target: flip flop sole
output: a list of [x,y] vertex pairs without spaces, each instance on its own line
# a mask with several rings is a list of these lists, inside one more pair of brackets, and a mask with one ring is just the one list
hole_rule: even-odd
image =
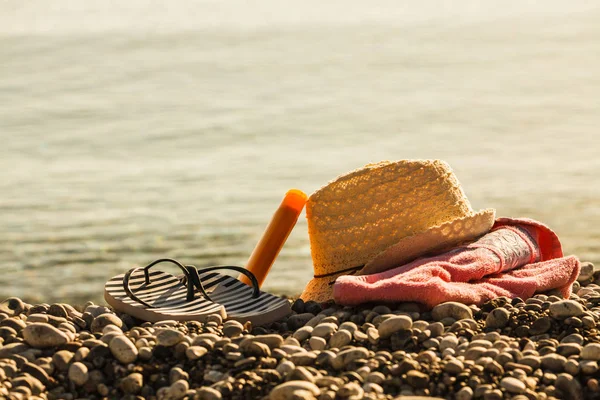
[[198,273],[203,286],[213,301],[224,306],[227,314],[227,319],[235,320],[243,323],[247,321],[251,321],[253,325],[258,326],[271,323],[290,315],[292,312],[290,304],[288,300],[272,294],[261,291],[257,298],[252,298],[253,288],[230,276],[214,272],[203,273],[200,269]]
[[227,316],[223,305],[207,300],[198,293],[192,301],[187,301],[187,288],[178,277],[161,271],[150,271],[150,284],[146,285],[143,270],[138,270],[130,278],[130,287],[132,292],[143,301],[153,306],[153,308],[148,308],[132,299],[127,295],[123,287],[123,278],[125,274],[121,274],[112,278],[105,284],[104,297],[107,303],[117,310],[126,313],[144,321],[157,322],[165,320],[188,321],[192,320],[204,322],[209,315],[219,314],[224,320]]

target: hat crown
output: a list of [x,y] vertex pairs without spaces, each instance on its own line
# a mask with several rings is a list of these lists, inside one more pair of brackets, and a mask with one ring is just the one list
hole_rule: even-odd
[[449,164],[439,160],[402,160],[395,162],[383,162],[369,165],[341,176],[331,182],[311,195],[306,208],[312,256],[315,275],[331,274],[345,269],[362,266],[381,252],[402,239],[456,219],[474,215],[471,206]]

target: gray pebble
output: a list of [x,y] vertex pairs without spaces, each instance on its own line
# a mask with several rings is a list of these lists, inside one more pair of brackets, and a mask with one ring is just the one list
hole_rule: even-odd
[[569,317],[574,317],[581,316],[585,311],[582,305],[576,301],[572,300],[561,300],[555,302],[551,304],[549,308],[550,316],[556,319],[565,319]]
[[321,337],[327,339],[336,331],[338,327],[335,323],[331,322],[322,322],[324,323],[319,323],[313,330],[311,336],[315,337]]
[[175,345],[183,340],[185,336],[182,332],[174,329],[162,329],[156,334],[156,338],[157,344],[168,347],[174,346]]
[[101,333],[106,326],[111,324],[116,326],[122,329],[123,325],[122,320],[115,315],[111,313],[105,313],[95,317],[91,325],[91,331],[94,333]]
[[113,356],[120,362],[124,364],[128,364],[133,362],[137,359],[138,355],[138,350],[134,344],[124,335],[120,335],[113,338],[110,343],[109,348]]
[[232,338],[237,337],[241,335],[243,331],[243,326],[240,322],[232,320],[228,321],[223,324],[223,334],[228,337]]
[[433,308],[432,312],[432,317],[437,321],[441,321],[447,318],[452,318],[456,320],[467,319],[473,319],[473,314],[471,308],[464,304],[456,302],[446,302],[438,305]]
[[320,390],[314,383],[303,381],[290,381],[276,386],[271,392],[269,396],[269,400],[291,400],[310,399],[311,397],[316,397],[320,394]]
[[504,308],[496,308],[489,313],[486,319],[486,328],[493,329],[501,329],[505,327],[508,323],[510,316],[510,312]]
[[209,387],[202,387],[197,389],[196,390],[196,394],[194,398],[198,400],[221,400],[222,398],[222,393],[217,390],[213,388]]
[[340,329],[332,335],[332,336],[329,340],[329,348],[341,348],[351,343],[353,338],[352,337],[352,333],[349,331],[344,329]]
[[410,317],[403,315],[399,315],[397,316],[392,316],[380,323],[378,328],[379,336],[383,339],[387,339],[393,334],[399,331],[404,330],[409,330],[412,326],[412,321]]
[[75,385],[80,386],[86,383],[89,378],[88,367],[87,369],[86,365],[80,362],[74,362],[69,368],[68,373],[68,377]]
[[600,344],[598,343],[590,343],[586,345],[582,348],[581,354],[581,358],[585,360],[591,360],[596,361],[600,360]]
[[522,393],[526,390],[526,386],[525,383],[518,379],[511,377],[506,377],[501,380],[500,385],[503,388],[509,392],[514,394],[518,394]]
[[33,323],[28,325],[22,332],[25,342],[31,346],[37,348],[43,348],[59,346],[68,342],[68,337],[65,333],[54,327],[46,323]]
[[192,361],[198,360],[199,359],[206,355],[208,351],[205,347],[199,346],[191,346],[186,349],[185,354],[188,359]]
[[120,385],[121,390],[127,394],[138,394],[143,386],[143,375],[139,373],[131,373],[126,377],[121,380]]

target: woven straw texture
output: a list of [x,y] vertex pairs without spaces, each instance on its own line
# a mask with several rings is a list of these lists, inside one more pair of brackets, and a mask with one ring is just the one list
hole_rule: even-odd
[[[494,211],[490,210],[474,213],[456,177],[448,164],[439,160],[402,160],[395,162],[387,161],[369,165],[339,177],[311,195],[308,200],[306,209],[314,271],[315,276],[335,273],[349,268],[366,266],[358,274],[378,272],[394,267],[434,250],[477,238],[490,230],[494,219]],[[305,300],[326,301],[332,298],[332,283],[339,274],[313,279],[307,286],[301,297]]]

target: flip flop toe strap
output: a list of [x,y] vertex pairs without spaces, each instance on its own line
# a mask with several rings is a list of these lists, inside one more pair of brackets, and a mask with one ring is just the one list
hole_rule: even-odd
[[[187,301],[192,301],[194,298],[194,284],[191,279],[187,268],[177,261],[169,258],[165,258],[156,260],[144,267],[143,269],[144,273],[145,285],[151,284],[149,270],[153,266],[163,262],[168,262],[176,265],[183,271],[184,275],[182,279],[182,284],[187,284],[187,296],[186,294]],[[130,278],[134,273],[142,268],[138,267],[129,270],[123,277],[123,287],[127,295],[133,300],[143,305],[148,308],[153,308],[155,307],[142,300],[133,293],[130,286]]]
[[[235,266],[214,266],[212,267],[203,268],[200,270],[203,274],[205,273],[218,270],[232,270],[243,274],[247,276],[250,280],[252,282],[253,290],[252,298],[256,298],[260,296],[260,292],[259,285],[258,281],[252,272],[243,267]],[[204,296],[210,299],[206,293],[199,275],[199,272],[197,268],[193,266],[186,266],[188,269],[190,279],[193,283],[200,291]]]

